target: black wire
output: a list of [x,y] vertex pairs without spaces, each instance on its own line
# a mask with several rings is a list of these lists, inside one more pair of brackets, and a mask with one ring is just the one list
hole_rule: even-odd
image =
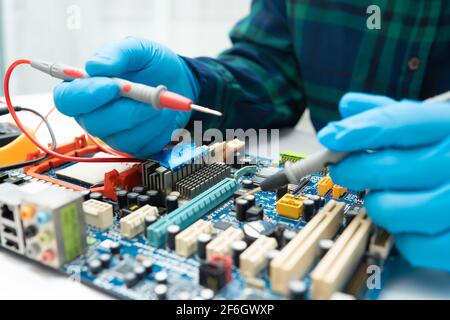
[[[46,126],[49,132],[52,142],[50,149],[53,151],[56,149],[57,144],[53,129],[52,128],[47,119],[43,115],[33,109],[22,107],[17,106],[13,108],[17,112],[23,111],[30,112],[36,115],[40,118],[41,118],[43,122]],[[32,160],[21,162],[15,164],[4,166],[0,166],[0,172],[3,171],[13,170],[22,168],[26,166],[33,165],[47,159],[50,155],[46,154],[45,155],[39,158]]]

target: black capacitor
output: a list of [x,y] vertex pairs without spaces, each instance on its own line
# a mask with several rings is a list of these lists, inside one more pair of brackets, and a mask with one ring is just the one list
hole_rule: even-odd
[[304,221],[309,222],[317,212],[315,203],[314,201],[310,199],[305,199],[307,200],[303,200],[303,209],[302,218]]
[[297,233],[294,231],[289,229],[285,229],[283,233],[283,246],[284,246],[290,242],[296,235]]
[[245,221],[246,217],[246,212],[249,207],[249,204],[247,200],[243,199],[239,199],[235,201],[235,209],[236,219],[239,221]]
[[110,254],[104,253],[99,256],[99,259],[101,262],[102,267],[106,269],[110,267],[112,256]]
[[355,217],[359,214],[359,212],[358,210],[350,209],[345,213],[344,220],[344,226],[347,227],[351,222],[354,218]]
[[278,200],[282,198],[288,191],[288,185],[283,185],[285,186],[282,186],[276,189],[276,199]]
[[146,272],[144,267],[139,265],[135,267],[134,267],[133,271],[136,276],[138,279],[139,280],[143,279]]
[[103,195],[101,193],[97,192],[91,192],[89,196],[91,200],[92,199],[97,200],[99,201],[102,201],[103,197]]
[[168,275],[167,274],[165,271],[160,271],[156,273],[154,277],[157,282],[157,283],[162,284],[166,284],[167,282]]
[[333,245],[334,243],[334,241],[330,239],[321,239],[319,243],[319,257],[322,258],[329,250]]
[[181,229],[178,225],[176,225],[172,224],[174,225],[169,225],[167,228],[167,245],[169,249],[174,250],[175,250],[175,240],[176,236],[180,233]]
[[139,280],[137,276],[134,272],[127,272],[124,277],[125,285],[128,287],[126,288],[130,288],[134,286],[138,283]]
[[270,264],[273,259],[278,255],[280,251],[275,249],[274,249],[266,252],[267,269],[267,274],[270,275]]
[[133,192],[131,192],[127,194],[127,205],[129,206],[136,205],[137,203],[137,198],[139,195],[140,194]]
[[120,254],[120,244],[117,242],[112,242],[110,245],[110,250],[111,254],[116,255],[116,254]]
[[150,190],[146,192],[146,195],[149,196],[149,205],[157,207],[161,206],[161,201],[159,192],[156,190]]
[[168,195],[166,198],[166,205],[168,213],[169,213],[177,209],[178,207],[178,197],[174,195]]
[[206,260],[206,248],[207,244],[211,242],[212,238],[213,237],[209,234],[205,233],[201,233],[197,238],[197,253],[199,258],[204,260],[205,258]]
[[284,243],[283,234],[286,229],[287,228],[283,225],[279,224],[280,225],[276,225],[272,232],[268,235],[276,239],[277,243],[277,248],[281,249],[284,245]]
[[124,208],[126,207],[128,203],[127,196],[128,192],[125,190],[118,190],[116,193],[117,198],[117,202],[120,209]]
[[102,265],[100,260],[98,259],[93,259],[88,262],[89,271],[90,270],[92,274],[98,274],[102,269]]
[[153,271],[153,262],[150,260],[143,260],[141,264],[144,269],[146,274],[151,274]]
[[158,300],[167,300],[167,295],[168,289],[167,285],[163,284],[156,285],[154,291],[156,296]]
[[243,188],[248,189],[252,189],[254,188],[254,184],[252,180],[250,179],[243,179],[241,182]]
[[132,192],[139,193],[137,194],[144,195],[147,190],[146,189],[144,186],[136,186],[132,188]]
[[322,198],[320,196],[316,195],[309,195],[308,198],[313,201],[314,201],[315,209],[315,210],[317,213],[320,209],[322,205]]
[[145,227],[147,230],[147,227],[151,225],[152,224],[157,221],[158,218],[154,215],[146,215],[144,219]]
[[304,300],[306,296],[307,290],[307,286],[305,282],[300,280],[292,280],[289,284],[289,295],[292,300]]
[[139,195],[137,198],[137,204],[140,208],[141,207],[145,205],[149,204],[150,198],[149,196],[145,195]]
[[252,194],[248,195],[247,195],[243,198],[248,201],[248,206],[250,207],[255,205],[256,203],[256,199],[255,195]]
[[246,242],[241,240],[237,240],[239,241],[234,241],[232,244],[232,256],[233,264],[237,267],[239,267],[240,263],[240,255],[246,250],[247,246]]

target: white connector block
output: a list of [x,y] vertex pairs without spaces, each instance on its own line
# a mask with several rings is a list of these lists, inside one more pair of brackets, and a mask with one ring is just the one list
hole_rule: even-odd
[[229,227],[214,239],[206,246],[207,252],[207,259],[209,260],[212,256],[217,255],[224,255],[231,256],[231,244],[235,241],[243,239],[244,235],[242,230],[233,227]]
[[87,224],[93,226],[102,230],[109,228],[113,223],[113,207],[111,204],[99,201],[94,199],[91,199],[83,202],[82,207],[84,212],[85,222]]
[[175,239],[176,243],[175,242],[176,253],[183,257],[187,257],[191,256],[195,252],[197,248],[196,243],[197,245],[197,236],[203,233],[211,234],[213,229],[211,222],[206,220],[200,219],[177,235]]
[[240,259],[240,269],[243,274],[247,277],[253,277],[257,275],[267,264],[266,253],[271,250],[275,249],[277,247],[277,243],[275,239],[271,237],[262,236],[254,242],[241,254]]
[[120,220],[120,228],[123,235],[130,239],[145,231],[145,216],[151,215],[158,216],[158,210],[155,206],[145,205]]

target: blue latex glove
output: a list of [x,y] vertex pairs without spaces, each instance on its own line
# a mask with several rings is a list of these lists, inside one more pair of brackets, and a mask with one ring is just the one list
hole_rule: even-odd
[[[398,249],[412,265],[440,269],[450,271],[450,103],[429,104],[413,101],[395,101],[386,97],[354,93],[349,93],[343,97],[340,103],[340,110],[344,120],[329,123],[318,135],[321,143],[332,151],[355,152],[338,164],[330,167],[330,174],[334,182],[354,190],[371,189],[365,201],[368,212],[373,221],[393,234]],[[377,150],[372,153],[365,150]]]
[[149,40],[133,37],[129,37],[120,41],[109,44],[97,51],[86,63],[86,71],[92,78],[80,79],[62,83],[54,89],[54,102],[60,112],[75,118],[80,125],[93,135],[98,137],[115,149],[131,154],[139,158],[144,158],[161,150],[171,139],[172,132],[178,128],[183,128],[187,123],[190,117],[190,113],[165,109],[158,111],[150,106],[128,99],[119,97],[120,90],[117,84],[107,77],[118,77],[153,86],[164,85],[170,90],[187,97],[195,101],[198,94],[198,84],[195,77],[183,59],[167,48]]

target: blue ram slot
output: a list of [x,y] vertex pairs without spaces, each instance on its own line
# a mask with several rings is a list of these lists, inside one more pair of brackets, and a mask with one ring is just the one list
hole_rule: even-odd
[[194,223],[209,211],[213,209],[231,197],[237,188],[237,183],[234,179],[226,178],[217,184],[191,200],[185,205],[175,210],[169,214],[161,218],[147,228],[147,236],[148,242],[151,246],[158,247],[163,246],[166,241],[167,227],[172,224],[178,225],[183,229]]
[[203,146],[197,147],[195,143],[179,143],[179,144],[150,157],[151,159],[159,162],[161,166],[171,170],[174,170],[183,165],[190,163],[195,160],[205,156],[209,153],[209,149],[207,146]]

